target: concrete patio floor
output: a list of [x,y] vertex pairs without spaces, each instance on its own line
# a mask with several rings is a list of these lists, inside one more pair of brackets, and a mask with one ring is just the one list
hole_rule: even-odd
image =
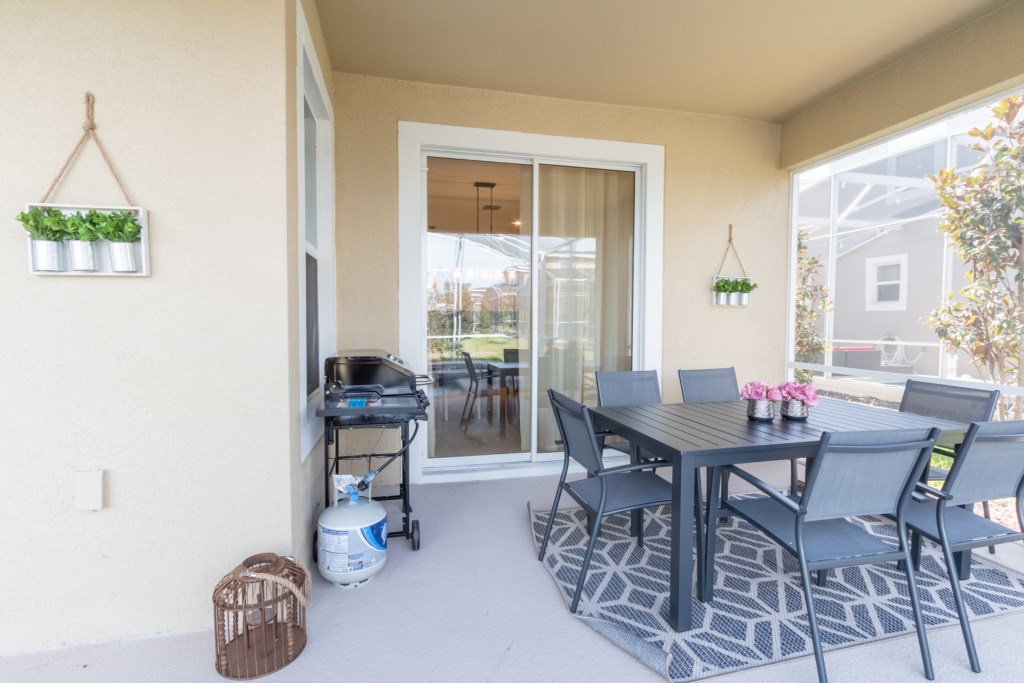
[[[314,569],[313,599],[309,610],[308,647],[293,664],[262,680],[272,682],[328,680],[401,681],[654,681],[663,679],[568,613],[548,573],[535,557],[527,520],[527,500],[541,508],[549,508],[556,481],[555,477],[534,477],[511,480],[413,487],[414,516],[422,525],[422,548],[414,553],[403,539],[392,539],[387,565],[373,581],[355,590],[340,590],[323,581]],[[213,668],[213,634],[208,630],[193,633],[159,636],[0,658],[0,681],[34,683],[57,681],[91,681],[111,683],[222,681]],[[937,681],[1020,681],[1021,647],[1024,643],[1024,611],[973,623],[983,674],[971,673],[958,626],[929,630]],[[825,654],[831,681],[924,681],[915,637],[905,636]],[[714,678],[727,683],[762,683],[816,680],[813,660],[807,657]],[[1024,569],[1024,545],[1002,545],[998,560]]]

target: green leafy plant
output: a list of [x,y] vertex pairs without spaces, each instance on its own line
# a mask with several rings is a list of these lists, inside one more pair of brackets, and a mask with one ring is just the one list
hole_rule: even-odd
[[[932,177],[943,211],[939,229],[948,236],[966,270],[968,284],[958,292],[950,294],[945,303],[931,312],[926,321],[934,330],[948,352],[965,352],[981,376],[989,382],[1024,387],[1024,238],[1024,103],[1024,97],[1016,96],[1001,101],[991,109],[995,120],[983,129],[973,128],[967,135],[980,140],[971,147],[982,155],[981,161],[968,172],[959,172],[954,168],[941,170]],[[999,416],[1004,419],[1024,417],[1024,397],[1017,396],[999,405]]]
[[729,293],[733,291],[732,287],[733,287],[734,280],[727,278],[720,278],[715,281],[713,289],[714,293]]
[[[807,231],[800,229],[797,235],[797,280],[795,292],[794,358],[796,362],[819,364],[823,362],[826,349],[826,344],[819,321],[822,315],[832,307],[827,286],[817,281],[822,265],[820,260],[807,254]],[[811,381],[813,377],[812,370],[798,369],[793,373],[797,381],[806,383]]]
[[102,239],[99,229],[100,221],[105,221],[102,214],[91,209],[85,216],[80,211],[66,217],[66,230],[69,236],[67,239],[83,241],[96,241]]
[[67,228],[66,216],[57,208],[48,208],[32,207],[26,212],[20,212],[16,218],[23,226],[33,240],[54,241],[63,241],[70,238]]
[[134,213],[127,211],[113,211],[107,214],[97,214],[105,219],[91,218],[101,238],[113,242],[133,243],[139,241],[141,236],[141,228]]
[[748,279],[740,279],[736,281],[737,291],[741,293],[750,293],[759,286]]

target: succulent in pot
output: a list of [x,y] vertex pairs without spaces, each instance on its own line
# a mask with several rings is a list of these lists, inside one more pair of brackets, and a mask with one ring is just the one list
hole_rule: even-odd
[[98,220],[98,230],[100,235],[109,242],[111,270],[117,272],[134,272],[138,270],[138,261],[136,256],[134,244],[141,240],[141,228],[134,212],[127,210],[121,210],[103,214],[97,214],[103,218]]
[[713,289],[714,297],[714,303],[717,305],[728,305],[728,296],[732,287],[733,280],[729,278],[717,278],[714,283]]
[[63,270],[61,243],[69,238],[65,215],[59,209],[51,208],[30,207],[28,211],[19,213],[17,219],[26,230],[31,240],[32,265],[35,270],[42,271],[59,272]]
[[759,286],[747,278],[736,280],[737,284],[737,290],[739,294],[739,305],[749,305],[751,292]]
[[66,217],[66,228],[69,238],[68,243],[71,259],[71,269],[75,271],[94,271],[98,269],[98,262],[96,248],[96,242],[102,238],[98,228],[99,223],[102,219],[102,214],[91,209],[86,215],[77,212]]

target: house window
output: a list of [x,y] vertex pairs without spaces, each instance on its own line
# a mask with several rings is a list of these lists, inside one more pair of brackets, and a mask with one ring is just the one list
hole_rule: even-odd
[[334,351],[336,338],[334,238],[333,233],[334,218],[333,133],[332,110],[307,25],[300,9],[297,15],[298,50],[297,137],[299,214],[298,219],[298,345],[300,449],[304,461],[323,434],[323,423],[315,414],[322,400],[323,364],[325,355]]
[[866,271],[865,311],[903,311],[907,310],[906,295],[907,273],[907,253],[889,256],[869,258],[865,260]]

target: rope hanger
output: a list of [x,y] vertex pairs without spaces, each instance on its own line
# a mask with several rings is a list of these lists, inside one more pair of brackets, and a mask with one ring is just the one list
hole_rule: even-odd
[[729,223],[729,233],[728,242],[716,276],[720,277],[726,260],[730,251],[731,250],[735,256],[744,277],[749,279],[741,260],[738,251],[734,245],[733,236],[733,225]]
[[113,165],[111,160],[102,144],[98,135],[95,131],[94,110],[95,96],[88,90],[85,95],[86,119],[82,126],[84,132],[78,142],[40,201],[40,203],[47,203],[56,188],[63,179],[88,140],[93,139],[99,149],[106,164],[122,192],[128,206],[135,206],[134,202],[130,198],[123,182]]

